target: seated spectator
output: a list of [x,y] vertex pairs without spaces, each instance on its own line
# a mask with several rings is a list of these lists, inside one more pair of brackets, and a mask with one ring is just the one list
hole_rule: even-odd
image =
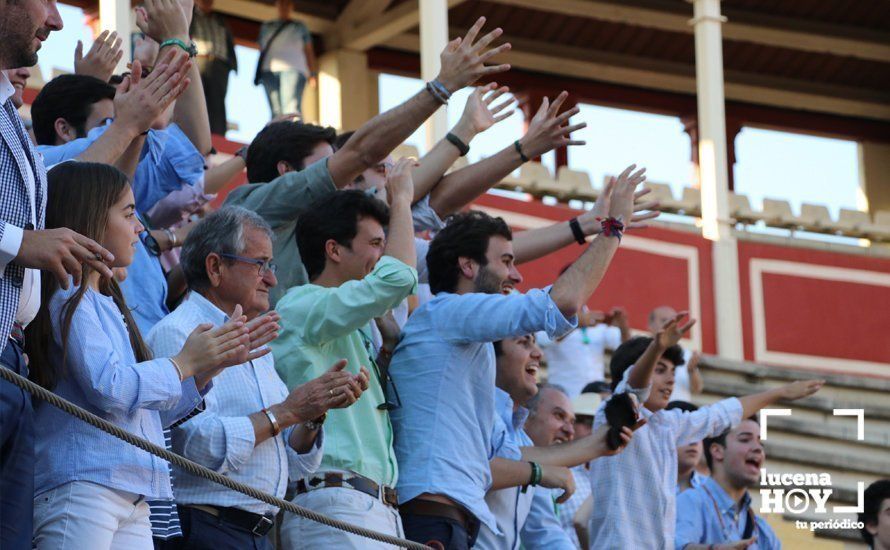
[[26,67],[4,70],[2,71],[6,76],[13,88],[13,94],[9,97],[14,107],[17,109],[21,108],[24,103],[23,96],[23,92],[31,75],[30,69]]
[[[590,516],[589,505],[592,500],[589,475],[590,461],[571,468],[575,482],[576,490],[572,496],[558,507],[559,519],[562,526],[575,548],[587,548],[587,523]],[[580,439],[589,436],[592,432],[592,428],[595,415],[603,399],[597,391],[588,391],[600,389],[597,385],[599,381],[586,385],[584,390],[578,397],[573,400],[571,405],[575,415],[573,428],[574,436]]]
[[[43,275],[42,304],[36,320],[28,327],[27,344],[32,378],[62,397],[128,431],[137,433],[157,445],[163,445],[162,428],[180,419],[199,404],[212,376],[227,366],[243,362],[248,356],[251,341],[238,307],[230,321],[217,328],[205,324],[195,328],[174,356],[152,359],[115,280],[102,277],[100,273],[84,265],[80,285],[62,288],[55,277]],[[35,405],[36,451],[34,515],[36,548],[144,548],[152,545],[146,498],[172,498],[167,463],[96,429],[42,401]],[[50,170],[46,214],[46,227],[67,227],[98,241],[114,256],[108,267],[120,268],[129,266],[141,226],[134,214],[134,196],[125,175],[108,165],[70,162]]]
[[[593,498],[590,531],[590,547],[623,548],[661,547],[673,548],[675,539],[676,511],[677,447],[716,436],[766,407],[780,400],[791,401],[806,397],[818,391],[825,382],[821,380],[801,381],[740,398],[731,397],[689,413],[678,410],[665,411],[673,390],[675,367],[683,363],[682,350],[677,344],[695,321],[685,321],[686,313],[681,313],[664,325],[654,338],[636,337],[621,345],[613,355],[610,366],[614,396],[629,391],[642,405],[638,412],[648,423],[638,430],[628,448],[618,456],[605,458],[594,462],[590,471]],[[594,428],[607,423],[602,407],[595,418]],[[639,498],[627,498],[627,495],[646,495]]]
[[[408,539],[423,542],[433,540],[462,549],[473,545],[481,522],[496,535],[500,530],[484,499],[486,491],[526,484],[534,472],[528,463],[495,457],[490,464],[495,413],[495,364],[491,342],[544,330],[554,337],[563,335],[576,326],[575,315],[597,286],[618,245],[620,231],[598,236],[569,270],[559,277],[550,290],[532,290],[525,294],[509,294],[522,279],[515,266],[511,231],[502,219],[473,211],[455,216],[432,242],[427,257],[430,286],[436,297],[416,310],[406,324],[390,368],[395,385],[401,389],[401,407],[392,411],[397,455],[402,471],[399,482],[400,507]],[[612,224],[618,219],[630,220],[634,211],[634,190],[643,180],[642,171],[631,174],[632,166],[610,185],[594,212]]]
[[[683,357],[684,363],[676,368],[674,389],[671,397],[671,401],[690,401],[692,395],[700,394],[704,386],[701,374],[698,368],[700,357],[699,352],[683,349]],[[664,324],[675,318],[678,312],[669,306],[660,306],[650,312],[648,320],[648,328],[651,334],[656,334]]]
[[580,394],[585,385],[591,382],[604,380],[604,355],[606,349],[614,350],[631,336],[626,313],[621,308],[614,308],[608,315],[595,311],[589,311],[585,305],[579,317],[579,328],[573,331],[563,338],[555,341],[542,337],[541,344],[547,355],[548,381],[565,388],[571,400]]
[[861,534],[866,544],[873,550],[890,550],[890,479],[882,479],[872,483],[864,492],[864,510],[858,516],[858,521],[864,524]]
[[318,65],[310,32],[303,22],[291,19],[292,0],[276,0],[277,19],[264,22],[260,28],[258,40],[260,53],[254,80],[255,85],[262,83],[274,118],[286,114],[302,114],[302,102],[304,87],[308,82],[313,86],[317,85]]
[[[283,323],[282,337],[272,343],[277,369],[290,389],[326,372],[332,362],[345,358],[348,372],[367,374],[366,366],[371,369],[369,389],[353,407],[330,412],[326,425],[327,448],[317,475],[307,475],[297,481],[294,503],[325,515],[394,536],[403,536],[394,487],[400,470],[393,449],[393,432],[388,414],[399,403],[386,398],[386,368],[393,349],[372,350],[370,324],[416,291],[417,277],[410,204],[412,196],[411,159],[401,159],[388,178],[391,210],[382,201],[355,190],[329,194],[311,205],[298,221],[299,246],[311,283],[291,289],[277,304]],[[354,547],[369,548],[388,547],[286,512],[282,528],[282,541],[286,547],[333,548]]]
[[[699,464],[704,454],[703,445],[701,441],[698,441],[677,447],[678,472],[676,494],[678,495],[686,490],[697,487],[701,484],[705,476],[696,471]],[[676,409],[690,413],[699,409],[695,404],[682,401],[671,401],[664,410],[668,411]]]
[[[173,428],[173,449],[187,458],[252,487],[283,499],[289,478],[298,479],[315,471],[322,458],[321,418],[329,408],[352,405],[367,385],[367,380],[344,373],[342,362],[320,377],[290,391],[277,375],[272,355],[267,347],[249,357],[247,362],[228,368],[214,379],[214,389],[206,396],[204,412]],[[179,348],[194,328],[204,323],[222,324],[238,305],[242,306],[255,346],[275,339],[279,330],[277,313],[264,314],[269,308],[268,291],[276,283],[275,266],[271,254],[271,228],[253,212],[237,207],[226,207],[202,220],[186,241],[183,252],[183,268],[191,293],[175,311],[156,325],[146,340],[156,355],[166,355]],[[177,472],[176,497],[185,538],[190,546],[256,548],[272,548],[269,534],[279,509],[185,472]]]
[[676,550],[694,550],[747,548],[753,550],[779,550],[782,545],[767,522],[755,514],[748,489],[759,487],[761,470],[764,466],[765,454],[760,438],[760,427],[755,415],[717,436],[704,441],[705,456],[713,477],[706,478],[696,487],[683,492],[677,498],[677,534],[675,545]]

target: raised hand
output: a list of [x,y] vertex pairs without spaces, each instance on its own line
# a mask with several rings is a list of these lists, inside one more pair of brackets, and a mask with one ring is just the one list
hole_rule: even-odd
[[825,380],[819,379],[817,380],[810,380],[793,382],[782,387],[782,398],[791,401],[801,399],[813,395],[822,388],[825,383]]
[[463,129],[474,136],[486,130],[495,124],[507,118],[513,114],[513,109],[506,110],[515,104],[516,99],[509,99],[493,105],[495,101],[510,90],[506,86],[498,88],[496,83],[491,83],[484,86],[478,87],[470,94],[461,117],[456,128]]
[[667,349],[678,343],[689,331],[697,320],[689,318],[684,324],[683,320],[688,316],[688,312],[684,311],[679,313],[672,319],[667,322],[655,335],[655,339],[661,349]]
[[355,403],[367,387],[368,379],[368,372],[363,367],[358,375],[353,375],[345,370],[347,364],[346,360],[341,360],[336,363],[324,374],[304,384],[293,389],[281,405],[291,416],[292,424],[312,420],[317,418],[332,408],[345,408]]
[[557,148],[567,146],[583,145],[587,142],[571,139],[571,134],[586,127],[586,122],[569,126],[569,119],[579,113],[579,107],[576,106],[560,114],[559,111],[568,96],[568,92],[562,91],[552,103],[545,97],[541,105],[529,124],[527,133],[519,140],[525,154],[532,159]]
[[637,165],[631,165],[624,170],[617,178],[611,178],[606,187],[610,194],[608,216],[616,218],[626,223],[633,220],[633,215],[637,208],[636,201],[638,194],[637,187],[645,181],[645,167],[633,172]]
[[250,353],[246,361],[251,361],[270,353],[272,348],[264,347],[269,343],[277,338],[279,334],[281,316],[277,312],[272,311],[255,318],[246,324],[248,331],[250,343]]
[[98,36],[85,56],[83,54],[83,44],[79,39],[75,48],[74,69],[75,74],[92,76],[107,82],[114,73],[115,68],[123,57],[122,39],[118,37],[117,32],[110,32],[106,30]]
[[246,325],[246,318],[242,314],[242,307],[238,305],[227,323],[215,328],[210,324],[201,324],[192,331],[179,353],[173,359],[180,368],[184,379],[194,376],[197,384],[201,387],[224,368],[246,362],[249,356],[250,342],[249,331]]
[[418,164],[416,160],[412,158],[401,158],[395,164],[392,169],[388,172],[386,180],[387,195],[392,202],[398,199],[406,199],[410,202],[413,198],[414,190],[412,171]]
[[44,270],[54,275],[62,288],[67,289],[69,285],[69,274],[73,279],[75,286],[79,286],[81,282],[83,263],[97,271],[104,277],[108,278],[112,277],[112,269],[106,264],[114,261],[114,256],[96,242],[67,228],[57,228],[42,230],[24,230],[19,252],[15,259],[16,263],[24,267]]
[[119,85],[114,99],[116,123],[130,126],[135,135],[148,130],[155,119],[185,90],[190,81],[185,76],[191,66],[186,53],[173,49],[168,49],[162,56],[154,70],[145,78],[141,79],[141,65],[137,60],[133,64],[133,73]]
[[485,17],[480,17],[463,38],[457,38],[448,43],[444,51],[440,55],[441,67],[437,80],[451,93],[472,84],[482,77],[507,71],[511,67],[507,64],[487,66],[484,63],[494,56],[509,50],[512,46],[508,43],[486,51],[487,47],[504,32],[499,27],[476,40],[485,22]]
[[189,39],[189,21],[179,0],[145,0],[143,7],[137,9],[137,26],[147,35],[160,44],[169,39],[178,39],[187,43]]
[[540,485],[547,488],[563,489],[563,493],[556,499],[556,503],[561,504],[568,500],[575,491],[575,483],[572,472],[567,467],[542,465],[542,477]]
[[[588,236],[600,233],[602,229],[600,221],[610,215],[613,194],[620,179],[611,177],[595,202],[593,208],[577,217],[583,233]],[[645,188],[635,191],[633,198],[633,212],[630,218],[630,223],[625,222],[625,230],[643,228],[647,227],[646,221],[656,218],[660,215],[660,203],[656,201],[648,201],[643,198],[652,191]],[[627,172],[636,166],[632,165],[624,171]]]

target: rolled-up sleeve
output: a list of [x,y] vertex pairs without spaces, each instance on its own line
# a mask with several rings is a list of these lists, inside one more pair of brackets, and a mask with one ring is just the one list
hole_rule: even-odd
[[218,405],[213,398],[213,392],[206,397],[206,411],[173,429],[173,448],[182,455],[221,474],[236,471],[251,458],[255,444],[255,431],[250,418],[245,416],[229,417],[217,415]]
[[0,221],[0,279],[2,279],[7,265],[18,256],[23,238],[23,230],[16,226]]
[[[315,472],[319,468],[324,452],[324,432],[323,427],[319,432],[312,446],[308,452],[304,453],[300,453],[287,444],[289,479],[293,480],[300,479]],[[289,441],[292,430],[297,427],[295,426],[285,431],[284,436],[284,441]]]
[[675,541],[675,550],[683,550],[688,544],[700,544],[705,542],[704,523],[701,498],[699,492],[694,490],[688,490],[681,493],[677,498],[677,511]]
[[428,194],[412,206],[412,216],[415,232],[432,231],[436,232],[441,230],[445,227],[445,223],[430,205],[430,195]]
[[687,413],[676,409],[664,412],[675,425],[676,440],[678,446],[682,446],[697,442],[709,437],[714,437],[735,426],[741,422],[743,410],[741,403],[737,398],[733,397],[702,407],[695,411]]
[[521,531],[521,539],[523,548],[530,550],[575,550],[575,546],[562,527],[556,515],[554,502],[551,491],[542,487],[536,487],[532,500],[531,508]]
[[633,365],[625,370],[622,380],[617,385],[613,394],[615,394],[627,392],[636,395],[640,404],[645,403],[649,396],[651,388],[651,384],[643,388],[635,388],[630,386],[629,379],[631,373],[635,367],[635,365]]

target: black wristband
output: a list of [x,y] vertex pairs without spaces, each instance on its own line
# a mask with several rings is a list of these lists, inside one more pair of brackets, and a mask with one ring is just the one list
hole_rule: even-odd
[[579,222],[577,217],[573,217],[569,222],[569,226],[575,239],[578,244],[582,245],[586,244],[586,238],[582,230]]
[[470,147],[454,134],[450,132],[446,134],[445,139],[456,147],[460,153],[460,157],[466,156],[470,149]]
[[514,143],[514,147],[521,159],[524,163],[530,161],[530,158],[526,156],[522,149],[521,145],[518,139]]

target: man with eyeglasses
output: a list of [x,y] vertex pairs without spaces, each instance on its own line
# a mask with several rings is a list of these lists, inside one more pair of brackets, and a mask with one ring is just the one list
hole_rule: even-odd
[[[244,364],[230,367],[214,377],[212,388],[205,397],[205,410],[172,429],[173,450],[224,475],[268,493],[284,498],[289,479],[297,479],[316,470],[321,460],[323,435],[320,428],[329,409],[353,405],[368,385],[367,371],[350,374],[342,361],[289,391],[276,372],[272,354],[267,354]],[[191,293],[175,311],[155,325],[146,340],[158,357],[183,344],[194,327],[204,324],[222,325],[239,307],[248,318],[252,341],[268,343],[278,336],[278,314],[265,312],[269,309],[269,290],[277,283],[272,255],[271,229],[259,215],[240,207],[225,207],[196,224],[183,246],[181,265]],[[176,497],[183,534],[190,548],[273,548],[269,535],[279,509],[185,472],[176,471]]]
[[[371,328],[373,322],[416,291],[418,280],[411,205],[413,195],[412,158],[398,161],[386,179],[390,205],[357,189],[335,192],[312,203],[297,221],[297,244],[311,283],[291,288],[275,306],[282,319],[282,335],[271,345],[279,372],[290,388],[324,371],[331,362],[346,358],[348,371],[355,373],[364,366],[371,370],[370,387],[352,408],[330,412],[326,424],[326,450],[318,472],[297,481],[294,503],[330,517],[394,536],[403,536],[395,487],[399,472],[393,445],[393,432],[389,414],[400,402],[386,372],[394,345],[390,342],[375,353]],[[284,548],[392,548],[285,512],[281,533]]]

